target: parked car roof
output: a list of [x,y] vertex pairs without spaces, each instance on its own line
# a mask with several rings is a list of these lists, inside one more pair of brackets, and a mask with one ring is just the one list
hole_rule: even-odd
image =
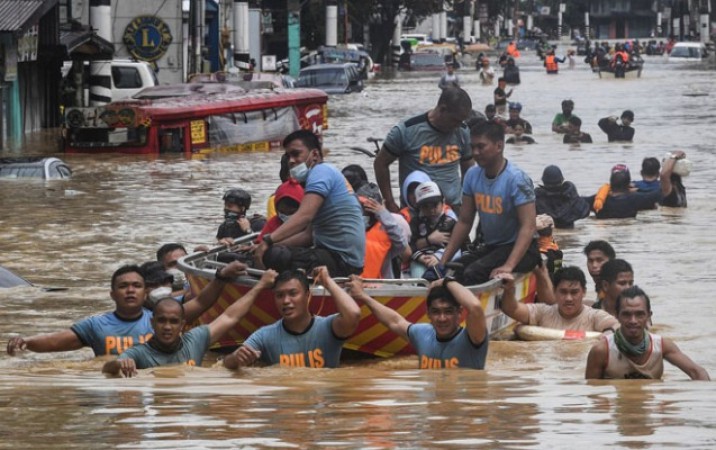
[[72,170],[65,162],[58,158],[54,157],[15,157],[13,158],[0,158],[0,179],[30,178],[45,179],[69,179],[72,175]]

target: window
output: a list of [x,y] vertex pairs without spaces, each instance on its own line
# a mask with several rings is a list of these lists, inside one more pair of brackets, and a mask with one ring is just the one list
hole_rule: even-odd
[[120,89],[136,89],[142,87],[142,82],[138,69],[131,67],[112,67],[112,75],[114,86]]

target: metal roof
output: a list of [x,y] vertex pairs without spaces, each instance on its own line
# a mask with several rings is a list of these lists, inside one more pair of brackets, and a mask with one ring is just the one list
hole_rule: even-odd
[[22,32],[30,26],[37,24],[42,16],[50,9],[55,6],[58,0],[0,0],[0,32]]

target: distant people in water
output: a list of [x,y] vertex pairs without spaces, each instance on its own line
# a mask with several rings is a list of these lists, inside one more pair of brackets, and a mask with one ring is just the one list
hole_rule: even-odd
[[460,88],[460,81],[458,76],[455,72],[455,68],[453,63],[446,63],[446,72],[442,74],[441,78],[438,85],[441,90],[443,90],[449,87],[453,87]]
[[663,183],[666,176],[663,172],[661,177],[662,183],[661,190],[649,192],[632,192],[630,172],[627,166],[623,164],[618,164],[612,168],[609,184],[603,185],[595,195],[587,198],[598,219],[619,218],[631,218],[636,217],[638,211],[649,208],[661,199],[663,193],[669,194],[670,182]]
[[513,128],[514,135],[506,139],[506,143],[519,145],[524,144],[532,144],[536,143],[534,139],[530,136],[525,134],[524,128],[522,124],[516,124]]
[[481,81],[482,85],[492,85],[495,75],[495,71],[490,65],[489,59],[487,57],[483,57],[480,62],[480,66],[478,75]]
[[520,116],[522,109],[522,104],[518,102],[509,102],[509,118],[506,122],[507,127],[505,131],[506,134],[515,134],[515,127],[520,124],[523,128],[525,133],[531,135],[533,132],[531,124]]
[[520,74],[519,69],[515,63],[514,57],[508,58],[503,70],[503,76],[507,84],[520,84]]
[[657,191],[661,189],[661,176],[664,171],[666,176],[668,176],[670,186],[666,189],[670,192],[665,193],[659,204],[670,207],[687,207],[686,191],[682,181],[682,176],[687,176],[690,172],[690,162],[685,159],[686,156],[684,152],[678,150],[667,154],[662,168],[657,158],[651,157],[644,158],[641,171],[642,180],[634,181],[634,186],[638,192],[646,192]]
[[535,188],[536,202],[536,210],[537,214],[546,214],[553,218],[556,228],[574,228],[574,221],[587,217],[590,212],[590,206],[584,198],[580,197],[576,187],[571,181],[565,181],[559,166],[554,165],[549,165],[544,169],[542,177],[542,185]]
[[498,79],[498,87],[494,91],[494,104],[498,113],[504,113],[507,104],[507,100],[512,94],[514,90],[505,91],[506,85],[506,81],[503,76]]
[[573,100],[567,99],[562,101],[561,107],[563,112],[556,114],[552,122],[552,132],[563,134],[568,132],[569,128],[568,127],[570,117],[578,117],[573,114],[574,104]]
[[563,143],[573,144],[586,143],[593,143],[592,138],[590,134],[581,131],[582,122],[580,118],[575,116],[571,116],[569,120],[568,125],[568,129],[563,138]]
[[599,128],[607,135],[609,142],[622,141],[632,141],[635,131],[631,125],[634,121],[634,113],[630,110],[625,110],[621,115],[621,125],[618,121],[617,117],[611,116],[600,119],[598,123]]
[[553,48],[548,51],[544,61],[544,65],[547,74],[558,74],[559,70],[559,66],[558,63],[565,63],[565,57],[560,58],[556,56],[554,48]]

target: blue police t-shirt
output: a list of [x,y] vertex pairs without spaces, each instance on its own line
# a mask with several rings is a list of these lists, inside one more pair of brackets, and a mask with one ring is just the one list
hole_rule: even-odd
[[72,325],[71,329],[85,346],[89,346],[93,349],[95,356],[112,355],[118,355],[134,345],[143,344],[149,340],[153,334],[151,322],[153,315],[152,311],[143,308],[141,317],[133,320],[126,320],[121,318],[114,312],[109,312],[86,318]]
[[133,359],[137,369],[143,369],[160,366],[174,364],[186,364],[192,366],[201,365],[204,356],[210,345],[210,333],[208,325],[202,325],[186,333],[181,336],[182,345],[179,351],[171,353],[166,353],[152,347],[148,344],[139,345],[128,349],[120,355],[118,359]]
[[473,344],[466,329],[462,328],[454,337],[446,341],[438,340],[434,327],[427,323],[411,324],[408,329],[408,336],[419,357],[419,369],[456,368],[484,369],[489,343],[489,336],[487,332],[484,340],[478,345]]
[[261,328],[252,334],[243,344],[261,352],[261,361],[271,365],[278,364],[282,366],[320,368],[334,368],[338,366],[344,339],[337,338],[333,332],[332,324],[338,313],[327,317],[313,316],[311,324],[307,330],[300,334],[296,334],[286,329],[282,320]]

